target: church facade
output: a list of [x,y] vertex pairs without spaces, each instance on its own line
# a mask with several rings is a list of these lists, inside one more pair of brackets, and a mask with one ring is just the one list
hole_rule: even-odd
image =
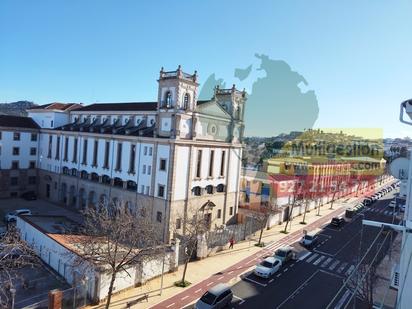
[[216,88],[211,100],[198,100],[199,85],[196,72],[192,74],[184,73],[180,66],[174,71],[160,71],[158,82],[158,96],[156,102],[104,103],[87,105],[47,104],[29,110],[29,116],[40,126],[37,162],[38,174],[38,193],[41,198],[76,209],[111,203],[126,207],[141,215],[150,216],[163,230],[164,240],[171,239],[173,232],[183,233],[187,218],[197,211],[207,220],[211,229],[234,222],[238,206],[246,93],[235,88],[225,89]]

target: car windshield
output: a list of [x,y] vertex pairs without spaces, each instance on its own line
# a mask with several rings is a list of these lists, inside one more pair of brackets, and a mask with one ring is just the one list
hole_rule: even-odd
[[271,265],[273,264],[267,261],[262,261],[260,265],[264,267],[271,268],[272,268],[273,265]]
[[311,235],[307,235],[305,236],[306,240],[313,240],[313,236]]
[[286,256],[286,251],[281,250],[277,250],[276,253],[277,256],[284,257]]
[[209,292],[206,292],[201,298],[200,300],[204,303],[209,305],[213,304],[213,303],[216,298],[217,297],[213,294]]

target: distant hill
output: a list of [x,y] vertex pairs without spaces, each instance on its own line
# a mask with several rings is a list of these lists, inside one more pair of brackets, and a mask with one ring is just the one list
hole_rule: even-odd
[[18,102],[4,103],[0,103],[0,114],[14,115],[23,116],[27,116],[27,114],[26,110],[37,105],[32,102],[28,101],[16,101]]

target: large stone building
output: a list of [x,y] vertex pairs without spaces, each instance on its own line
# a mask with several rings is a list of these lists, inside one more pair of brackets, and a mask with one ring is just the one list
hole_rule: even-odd
[[234,221],[238,203],[246,93],[235,89],[215,89],[213,98],[206,101],[198,101],[198,89],[197,74],[185,74],[180,67],[175,71],[166,72],[162,68],[158,81],[158,99],[154,102],[93,104],[85,106],[57,103],[40,106],[29,110],[29,116],[40,126],[37,162],[39,178],[38,194],[42,198],[76,209],[114,202],[125,207],[136,210],[139,214],[151,216],[163,229],[165,240],[172,236],[172,231],[183,233],[187,217],[198,211],[208,220],[211,229]]

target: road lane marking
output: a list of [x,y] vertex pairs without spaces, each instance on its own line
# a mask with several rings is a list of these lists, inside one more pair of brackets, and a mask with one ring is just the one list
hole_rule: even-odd
[[344,304],[351,293],[349,290],[346,290],[346,291],[342,297],[338,302],[334,308],[335,309],[340,309],[342,306]]
[[282,271],[285,272],[289,269],[287,268]]
[[263,284],[259,282],[254,280],[247,277],[243,277],[243,279],[244,279],[251,282],[259,285],[265,287],[267,286],[267,284]]
[[268,283],[272,283],[274,281],[273,277],[272,279],[270,279]]
[[311,264],[316,265],[318,265],[322,260],[326,258],[325,256],[321,255],[316,261]]
[[233,273],[233,271],[231,271],[227,273],[229,274],[229,275]]
[[322,268],[327,267],[327,265],[334,259],[330,257],[324,261],[321,265]]
[[175,303],[173,303],[171,304],[165,307],[167,308],[171,307],[175,305]]
[[315,254],[308,258],[308,259],[305,261],[309,263],[313,261],[311,260],[313,260],[318,256],[320,255],[317,253],[315,253]]
[[347,262],[344,262],[339,268],[337,271],[339,273],[340,273],[345,269],[348,264]]
[[245,300],[233,294],[233,297],[239,300],[240,300],[239,305],[243,304],[245,301]]
[[308,251],[310,252],[308,252],[297,259],[300,260],[304,260],[304,259],[312,254],[312,252]]
[[201,288],[195,291],[195,293],[197,293],[201,291],[203,289]]
[[346,276],[348,276],[352,273],[355,268],[355,265],[352,264],[345,273]]
[[290,295],[280,304],[276,307],[276,309],[281,308],[285,303],[289,301],[289,300],[294,298],[296,294],[298,294],[301,289],[306,286],[309,281],[320,271],[318,270],[315,272],[300,285],[292,294],[288,294]]
[[331,264],[328,269],[332,271],[332,270],[336,269],[335,268],[340,262],[341,261],[337,260]]
[[213,284],[215,282],[210,282],[205,286],[209,286]]
[[281,275],[282,274],[279,274],[275,277],[279,278]]
[[182,296],[181,300],[184,300],[189,297],[188,295],[183,297]]
[[222,276],[217,279],[217,280],[221,280],[225,277],[223,276]]
[[242,267],[243,266],[238,266],[237,269],[241,269]]
[[329,272],[325,270],[320,270],[320,272],[330,275],[343,280],[344,278],[343,276],[333,273]]

